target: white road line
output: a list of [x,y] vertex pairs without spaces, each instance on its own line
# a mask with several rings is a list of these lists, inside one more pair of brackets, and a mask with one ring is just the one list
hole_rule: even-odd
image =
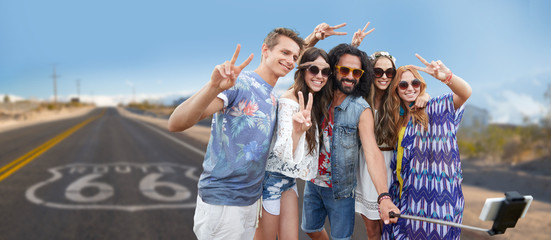
[[181,140],[164,132],[141,121],[137,120],[139,123],[154,131],[167,138],[178,144],[187,148],[204,158],[205,154],[205,152]]

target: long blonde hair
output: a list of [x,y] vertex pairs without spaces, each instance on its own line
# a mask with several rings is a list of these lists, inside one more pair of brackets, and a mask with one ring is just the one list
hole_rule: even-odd
[[[388,110],[392,120],[386,124],[391,124],[387,133],[391,140],[389,145],[394,147],[397,143],[399,129],[407,124],[409,120],[407,117],[411,114],[412,123],[421,125],[425,131],[428,130],[428,123],[429,119],[427,114],[424,109],[418,110],[413,110],[403,102],[398,93],[398,86],[403,74],[408,71],[412,73],[416,79],[421,81],[419,97],[425,93],[426,83],[418,71],[409,65],[398,67],[394,81],[390,84],[390,96],[384,104],[387,109]],[[404,114],[400,117],[400,108],[404,109]]]

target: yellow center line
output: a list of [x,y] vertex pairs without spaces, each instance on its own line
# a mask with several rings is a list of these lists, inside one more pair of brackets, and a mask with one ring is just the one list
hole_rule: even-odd
[[103,111],[97,116],[92,117],[82,122],[60,134],[49,140],[44,143],[38,147],[30,151],[24,155],[18,158],[0,169],[0,182],[30,162],[34,159],[54,146],[84,126],[93,121],[103,116],[106,110],[104,108]]

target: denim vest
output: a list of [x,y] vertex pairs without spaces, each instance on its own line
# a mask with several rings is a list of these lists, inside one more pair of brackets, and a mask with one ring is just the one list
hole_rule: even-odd
[[356,172],[359,165],[359,151],[361,144],[358,131],[358,127],[360,116],[365,109],[369,107],[368,103],[361,97],[347,96],[343,102],[334,109],[334,117],[333,136],[331,146],[331,167],[333,195],[335,199],[340,199],[354,196],[354,190],[356,186]]

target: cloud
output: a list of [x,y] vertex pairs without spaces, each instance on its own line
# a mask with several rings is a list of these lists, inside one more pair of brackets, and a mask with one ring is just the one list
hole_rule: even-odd
[[1,95],[0,96],[1,96],[1,100],[0,101],[4,101],[5,96],[8,96],[10,101],[11,102],[15,102],[25,100],[24,98],[16,95],[8,94],[3,94]]
[[547,108],[544,104],[536,100],[531,96],[526,94],[514,92],[510,90],[504,90],[495,97],[488,95],[486,97],[489,108],[490,115],[492,116],[492,122],[497,123],[503,123],[522,124],[525,117],[529,118],[530,122],[538,122],[541,117],[543,117]]
[[[93,103],[98,106],[105,107],[116,106],[119,104],[123,104],[125,105],[133,101],[139,102],[148,101],[151,103],[173,104],[173,101],[185,96],[189,96],[193,94],[193,91],[180,91],[182,92],[177,92],[157,94],[137,94],[136,96],[130,95],[111,95],[113,96],[105,95],[80,95],[80,101],[84,103]],[[72,98],[76,97],[76,95],[70,95],[66,96],[58,96],[58,101],[63,102],[68,102]]]

